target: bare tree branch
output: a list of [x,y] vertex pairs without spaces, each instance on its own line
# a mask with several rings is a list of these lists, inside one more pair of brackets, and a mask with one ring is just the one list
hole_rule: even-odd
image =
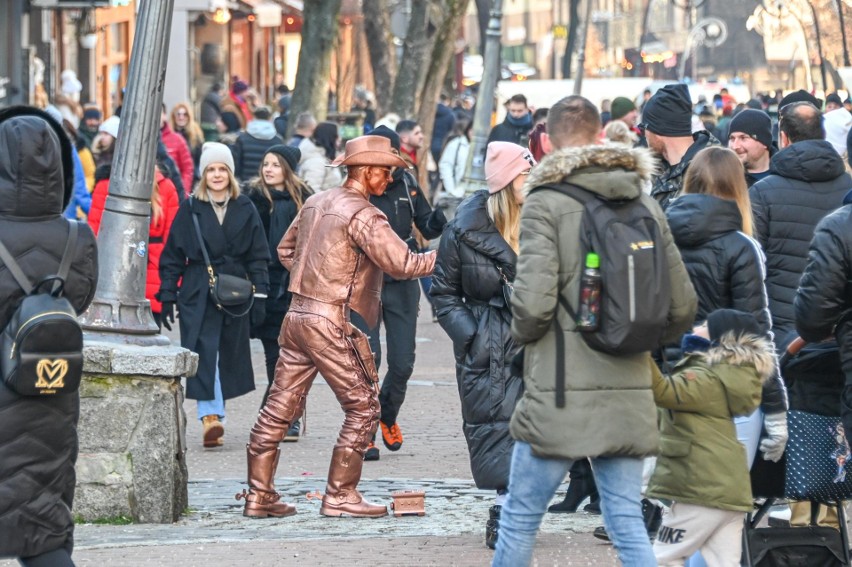
[[390,104],[394,79],[395,61],[393,44],[389,41],[390,35],[390,20],[387,0],[369,0],[361,4],[364,18],[364,27],[373,73],[376,102],[376,117],[381,117]]
[[429,10],[431,2],[427,0],[413,1],[409,24],[403,49],[403,58],[398,71],[394,86],[393,93],[389,110],[396,113],[403,119],[412,117],[419,106],[419,97],[425,78],[423,71],[431,50],[432,40],[429,35]]

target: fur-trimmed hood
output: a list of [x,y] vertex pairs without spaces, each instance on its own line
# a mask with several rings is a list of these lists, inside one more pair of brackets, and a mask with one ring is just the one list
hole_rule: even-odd
[[645,148],[630,148],[616,144],[604,144],[578,147],[571,147],[559,149],[544,157],[538,165],[533,168],[525,183],[524,192],[527,193],[538,186],[566,181],[580,186],[609,200],[621,200],[638,198],[641,192],[642,184],[648,182],[657,169],[658,165],[653,153]]
[[727,365],[731,367],[739,367],[747,371],[749,366],[756,370],[757,378],[761,384],[772,378],[777,366],[777,360],[774,347],[770,341],[765,338],[749,334],[738,335],[728,332],[723,335],[718,343],[705,352],[692,354],[684,361],[698,361],[711,368],[723,383],[727,393],[729,407],[733,415],[745,415],[752,407],[746,404],[749,396],[742,393],[752,388],[751,381],[740,372],[728,372],[719,365]]

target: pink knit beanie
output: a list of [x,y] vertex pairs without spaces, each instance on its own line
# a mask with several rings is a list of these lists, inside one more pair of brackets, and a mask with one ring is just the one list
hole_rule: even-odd
[[492,142],[487,145],[485,165],[485,173],[489,194],[495,194],[510,184],[521,173],[529,170],[536,162],[527,148],[508,142]]

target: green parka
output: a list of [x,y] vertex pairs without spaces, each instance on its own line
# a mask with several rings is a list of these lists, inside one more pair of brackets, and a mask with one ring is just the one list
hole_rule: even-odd
[[665,378],[654,368],[653,388],[655,401],[661,409],[661,429],[660,454],[646,494],[651,497],[720,509],[748,512],[753,508],[749,471],[745,449],[737,439],[733,417],[751,414],[760,405],[762,384],[772,374],[775,361],[771,342],[748,334],[736,339],[731,333],[724,335],[719,345],[704,353],[689,355],[676,366],[671,376]]
[[[520,251],[512,301],[512,334],[518,342],[525,345],[524,383],[525,391],[514,412],[510,430],[514,438],[531,444],[533,453],[540,457],[573,459],[584,457],[613,456],[644,457],[658,453],[658,435],[648,353],[617,357],[591,349],[577,331],[575,323],[557,303],[558,293],[576,308],[582,272],[580,234],[583,206],[573,198],[554,191],[536,191],[527,195],[521,214]],[[661,209],[642,189],[654,170],[655,162],[649,150],[598,145],[560,149],[543,159],[529,174],[526,189],[564,180],[580,186],[608,200],[641,199],[658,220],[665,244],[672,294],[664,343],[675,342],[692,324],[697,304],[696,296]],[[556,336],[554,316],[565,334],[565,407],[556,407]]]

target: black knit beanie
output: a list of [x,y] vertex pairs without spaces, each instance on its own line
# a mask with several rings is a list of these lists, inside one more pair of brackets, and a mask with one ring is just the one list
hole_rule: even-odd
[[683,84],[671,84],[661,88],[648,100],[642,113],[642,128],[661,136],[674,137],[684,137],[692,135],[692,102],[687,86]]
[[398,151],[400,150],[400,138],[397,132],[387,127],[387,126],[382,125],[370,131],[370,135],[375,135],[384,137],[390,140],[392,147]]
[[768,114],[761,110],[749,109],[745,109],[734,116],[729,125],[729,134],[737,132],[745,134],[759,142],[768,148],[772,146],[771,120]]
[[727,332],[732,331],[735,335],[750,334],[758,336],[762,335],[759,324],[756,319],[752,314],[732,309],[720,309],[710,313],[707,318],[707,322],[708,330],[711,342],[718,343],[719,339]]
[[285,160],[292,171],[295,172],[300,161],[301,157],[301,151],[296,147],[280,144],[278,144],[271,147],[267,150],[265,155],[269,153],[273,153],[281,157]]
[[822,101],[818,99],[803,89],[798,89],[800,90],[790,93],[782,98],[778,106],[779,110],[785,106],[797,102],[807,102],[813,105],[818,109],[822,109]]

